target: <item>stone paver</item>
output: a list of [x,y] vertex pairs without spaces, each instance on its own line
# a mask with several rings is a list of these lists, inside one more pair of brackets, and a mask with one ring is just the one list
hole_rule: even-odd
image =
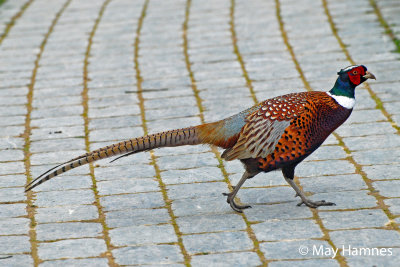
[[[400,164],[400,101],[400,2],[395,0],[278,0],[272,1],[218,0],[89,0],[5,0],[0,9],[0,266],[125,266],[129,265],[214,266],[289,266],[295,262],[297,266],[397,266],[400,256]],[[76,169],[37,188],[32,193],[24,194],[23,187],[30,180],[54,165],[91,150],[136,136],[222,119],[267,98],[287,93],[309,90],[329,90],[339,69],[355,63],[366,65],[379,79],[357,89],[357,105],[350,119],[296,170],[297,181],[312,198],[336,202],[336,206],[322,207],[317,210],[297,206],[293,191],[285,182],[280,172],[261,174],[247,182],[237,197],[254,207],[239,215],[232,211],[221,194],[237,183],[243,171],[240,162],[225,162],[221,165],[219,159],[221,151],[204,146],[169,148],[136,154],[111,163],[106,160]]]

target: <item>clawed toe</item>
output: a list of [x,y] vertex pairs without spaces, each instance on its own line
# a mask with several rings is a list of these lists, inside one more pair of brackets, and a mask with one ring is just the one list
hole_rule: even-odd
[[233,198],[232,192],[230,193],[223,193],[224,196],[227,196],[227,203],[229,203],[232,209],[237,212],[242,213],[243,211],[241,210],[245,209],[250,208],[252,207],[249,205],[238,205],[234,200],[234,196]]
[[251,206],[249,205],[240,205],[236,204],[236,203],[233,199],[229,201],[228,201],[232,209],[236,211],[237,212],[242,213],[243,211],[243,209],[251,208]]
[[297,206],[301,206],[303,204],[311,208],[316,208],[320,206],[335,206],[336,204],[332,202],[327,202],[324,200],[318,201],[314,201],[316,202],[307,199],[304,201],[303,199],[299,204],[298,202]]
[[331,202],[326,202],[325,200],[317,201],[312,201],[307,198],[304,193],[296,184],[293,180],[293,173],[294,170],[290,170],[292,173],[286,173],[283,171],[285,179],[293,189],[294,189],[296,193],[295,197],[299,196],[301,198],[301,202],[297,204],[297,206],[301,206],[303,204],[311,208],[316,208],[320,206],[331,206],[336,205],[335,203]]

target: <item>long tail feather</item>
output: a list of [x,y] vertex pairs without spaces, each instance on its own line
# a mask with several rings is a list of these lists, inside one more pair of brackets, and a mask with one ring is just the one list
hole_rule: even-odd
[[194,127],[191,127],[163,132],[132,139],[104,147],[82,155],[56,166],[42,174],[29,183],[25,188],[25,192],[29,191],[42,183],[70,170],[75,168],[98,160],[120,155],[117,159],[124,156],[161,147],[170,147],[188,145],[194,145],[202,143],[198,134],[199,130],[198,125]]

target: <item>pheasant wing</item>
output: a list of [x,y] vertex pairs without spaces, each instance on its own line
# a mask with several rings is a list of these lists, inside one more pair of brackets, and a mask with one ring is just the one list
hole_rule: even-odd
[[222,157],[227,160],[254,158],[265,158],[274,151],[275,147],[283,134],[286,128],[290,125],[291,121],[302,113],[307,102],[307,97],[303,93],[298,94],[290,94],[274,98],[264,101],[260,108],[252,113],[246,118],[247,122],[241,131],[238,140],[234,146],[224,151]]

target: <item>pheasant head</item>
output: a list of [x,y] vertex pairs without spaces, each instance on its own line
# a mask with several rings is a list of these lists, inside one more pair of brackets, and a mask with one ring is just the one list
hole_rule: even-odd
[[366,70],[368,69],[363,65],[354,65],[341,69],[338,73],[339,77],[338,77],[334,86],[328,93],[331,96],[342,106],[348,109],[352,109],[355,104],[355,88],[364,82],[369,79],[376,79],[374,75],[370,72]]

